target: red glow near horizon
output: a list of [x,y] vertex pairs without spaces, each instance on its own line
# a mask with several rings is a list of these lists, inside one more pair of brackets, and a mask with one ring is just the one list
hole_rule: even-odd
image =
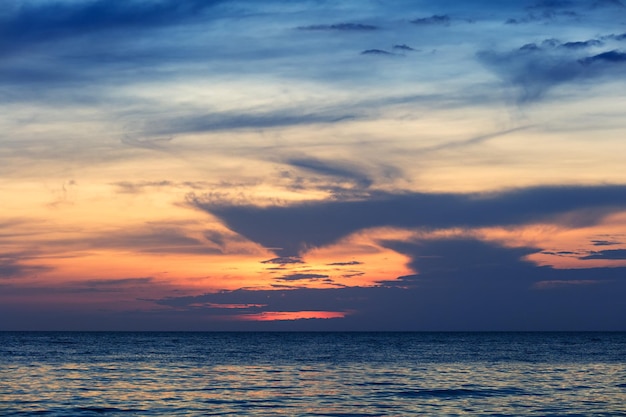
[[343,318],[349,313],[345,312],[325,311],[296,311],[294,312],[264,312],[256,314],[248,314],[236,316],[235,319],[245,321],[284,321],[291,320],[314,319],[324,319]]

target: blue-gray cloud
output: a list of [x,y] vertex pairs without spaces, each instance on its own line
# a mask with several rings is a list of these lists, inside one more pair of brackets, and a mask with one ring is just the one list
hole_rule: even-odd
[[345,180],[353,182],[361,189],[368,188],[374,182],[367,174],[360,172],[355,168],[350,168],[349,164],[346,163],[325,161],[313,158],[290,158],[285,161],[286,163],[293,167],[308,171],[313,173]]
[[626,63],[626,53],[617,50],[613,50],[591,56],[583,59],[581,62],[588,65],[598,63]]
[[47,2],[4,0],[0,10],[0,53],[22,51],[26,44],[47,43],[54,40],[73,38],[96,32],[123,30],[133,30],[174,25],[197,19],[205,10],[223,2],[222,0],[190,0],[183,2],[172,0],[140,1],[136,0],[112,0]]
[[417,51],[417,49],[415,49],[405,44],[397,44],[393,46],[394,51],[395,50],[402,51]]
[[589,39],[591,40],[582,41],[566,42],[560,45],[559,46],[563,48],[576,49],[595,47],[599,47],[605,44],[601,41],[597,39]]
[[[408,193],[402,194],[372,193],[368,199],[312,202],[288,206],[257,207],[250,205],[231,205],[206,201],[192,194],[189,198],[189,204],[217,216],[232,230],[268,248],[283,248],[276,251],[283,256],[296,255],[306,248],[324,246],[358,230],[374,227],[385,226],[434,229],[456,227],[476,227],[518,225],[536,222],[568,222],[572,226],[593,225],[609,214],[626,210],[626,185],[603,186],[536,187],[486,194],[460,194]],[[567,218],[558,218],[567,213]]]
[[556,86],[576,81],[595,80],[610,76],[621,77],[626,61],[626,53],[618,50],[612,50],[595,53],[586,52],[591,48],[596,48],[604,44],[599,39],[592,39],[584,41],[562,43],[554,39],[548,39],[540,44],[531,43],[514,50],[506,52],[488,51],[480,51],[477,55],[479,61],[494,72],[505,82],[518,89],[518,101],[522,103],[536,101],[543,98],[548,91]]
[[40,273],[52,270],[54,268],[44,265],[36,265],[23,263],[20,256],[6,255],[0,255],[0,279],[7,279],[31,277],[35,276]]
[[369,49],[361,52],[361,55],[395,55],[392,53],[384,50],[378,49]]
[[450,16],[446,15],[433,15],[428,17],[418,18],[411,20],[411,23],[417,25],[441,25],[446,26],[450,25],[451,20]]
[[303,273],[293,273],[295,274],[290,274],[279,277],[277,280],[282,281],[291,281],[312,280],[317,280],[329,278],[329,276],[323,274]]
[[333,24],[319,24],[315,25],[303,26],[297,28],[301,30],[316,31],[344,31],[351,32],[372,31],[380,29],[377,26],[368,24],[356,23],[337,23]]
[[248,112],[214,113],[195,115],[173,119],[157,120],[152,121],[145,126],[145,132],[154,135],[166,135],[244,129],[259,129],[314,124],[338,123],[344,120],[354,118],[353,114],[346,113],[340,114],[330,112],[322,113],[308,113],[304,111],[282,109],[271,112]]

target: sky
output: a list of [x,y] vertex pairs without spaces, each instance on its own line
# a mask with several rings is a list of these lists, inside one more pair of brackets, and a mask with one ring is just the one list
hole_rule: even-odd
[[170,330],[437,331],[626,330],[626,35],[626,3],[620,0],[389,0],[232,0],[2,0],[0,10],[0,330]]

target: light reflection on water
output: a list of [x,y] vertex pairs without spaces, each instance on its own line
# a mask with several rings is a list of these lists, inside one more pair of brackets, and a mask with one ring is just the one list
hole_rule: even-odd
[[493,334],[476,335],[458,334],[188,334],[6,334],[0,335],[0,414],[8,416],[48,415],[53,416],[129,415],[144,416],[160,415],[357,416],[444,415],[626,416],[626,334],[601,334],[594,343],[587,334],[569,335],[576,342],[570,345],[561,335]]

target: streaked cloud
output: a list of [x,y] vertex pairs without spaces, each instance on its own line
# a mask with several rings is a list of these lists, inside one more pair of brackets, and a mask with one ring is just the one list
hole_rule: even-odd
[[626,61],[622,0],[424,1],[364,1],[136,0],[4,0],[0,5],[0,134],[0,316],[12,318],[10,328],[77,329],[87,323],[99,329],[306,330],[623,330],[626,211],[623,78]]
[[418,18],[411,20],[411,23],[417,25],[439,25],[448,26],[452,19],[447,15],[431,15],[433,16]]
[[318,31],[371,31],[380,29],[376,26],[367,24],[359,23],[337,23],[333,24],[320,24],[305,26],[301,26],[297,28],[301,30]]
[[[218,217],[231,229],[266,247],[282,248],[276,252],[284,256],[295,256],[306,248],[328,245],[347,235],[363,229],[382,226],[435,229],[440,228],[520,225],[536,222],[554,222],[580,226],[597,223],[608,214],[626,210],[626,188],[617,185],[591,187],[575,186],[553,187],[540,187],[482,194],[441,194],[415,193],[397,194],[373,193],[368,199],[352,201],[332,201],[312,202],[288,206],[258,207],[254,206],[222,204],[207,202],[198,197],[190,199],[189,203]],[[388,216],[381,216],[381,213],[394,213]]]

